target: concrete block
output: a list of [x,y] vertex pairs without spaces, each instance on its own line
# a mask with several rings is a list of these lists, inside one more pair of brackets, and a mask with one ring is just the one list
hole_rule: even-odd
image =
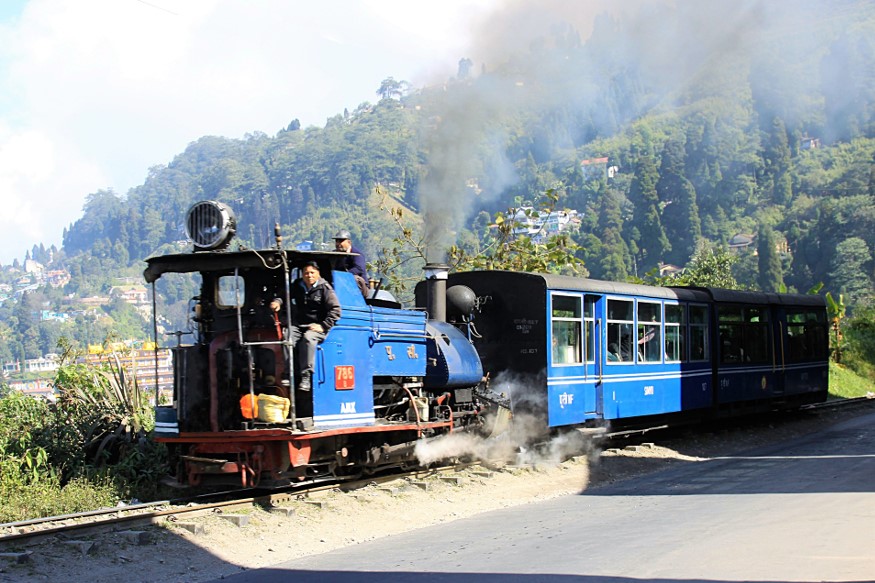
[[220,514],[219,517],[239,527],[242,527],[247,525],[251,516],[243,514]]
[[10,552],[0,553],[0,559],[4,559],[10,562],[17,564],[25,564],[30,561],[31,551],[25,552]]
[[71,540],[67,541],[63,541],[63,544],[74,548],[79,550],[83,556],[93,553],[96,549],[96,544],[92,541]]
[[178,527],[188,531],[196,535],[203,534],[205,531],[204,525],[200,523],[188,522],[177,522],[173,523]]
[[455,485],[461,485],[463,482],[463,478],[454,476],[441,476],[440,479],[445,482]]
[[288,517],[294,516],[297,512],[295,508],[285,507],[281,507],[277,506],[275,507],[271,507],[269,510],[270,513],[281,515]]

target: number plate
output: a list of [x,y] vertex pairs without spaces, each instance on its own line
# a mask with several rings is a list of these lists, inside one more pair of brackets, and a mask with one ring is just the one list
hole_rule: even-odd
[[354,366],[350,365],[341,365],[339,366],[335,366],[335,386],[336,390],[351,390],[355,388],[355,383]]

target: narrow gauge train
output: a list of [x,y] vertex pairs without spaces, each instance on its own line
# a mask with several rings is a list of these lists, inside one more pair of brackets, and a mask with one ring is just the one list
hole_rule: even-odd
[[[817,296],[745,292],[698,288],[663,288],[539,274],[492,271],[448,274],[446,266],[427,264],[425,280],[416,287],[417,309],[402,309],[387,292],[375,290],[365,299],[351,274],[336,269],[341,253],[284,250],[278,234],[275,249],[228,251],[236,227],[233,212],[220,202],[195,203],[185,221],[195,252],[149,258],[144,276],[153,286],[166,273],[198,274],[201,284],[193,305],[194,342],[173,348],[174,390],[172,405],[156,407],[156,439],[169,445],[177,460],[177,479],[188,484],[228,482],[244,485],[276,486],[323,479],[338,480],[385,468],[416,464],[415,445],[422,440],[461,430],[487,431],[506,410],[496,392],[507,394],[511,411],[534,416],[544,432],[620,423],[655,423],[801,405],[824,400],[827,393],[827,321],[824,300]],[[341,318],[318,348],[312,391],[296,391],[294,363],[279,325],[265,316],[265,303],[274,297],[290,299],[290,287],[304,262],[315,260],[343,306]]]

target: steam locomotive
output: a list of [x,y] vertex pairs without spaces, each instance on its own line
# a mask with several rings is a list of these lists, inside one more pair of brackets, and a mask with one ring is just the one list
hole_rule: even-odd
[[[174,456],[178,481],[191,485],[217,483],[271,487],[323,480],[344,480],[388,468],[418,465],[415,445],[453,432],[468,431],[488,436],[500,430],[512,415],[534,418],[544,433],[621,424],[642,425],[718,417],[777,408],[792,408],[826,399],[828,388],[828,325],[824,300],[819,296],[732,291],[712,288],[664,288],[542,274],[495,271],[451,273],[446,265],[426,264],[424,280],[415,287],[416,309],[405,309],[378,285],[365,297],[351,274],[338,269],[343,253],[284,249],[277,229],[275,248],[229,250],[237,226],[233,211],[221,202],[203,201],[191,207],[184,222],[194,251],[150,258],[144,276],[152,286],[156,343],[159,335],[156,281],[169,274],[192,274],[200,278],[200,290],[192,305],[193,342],[173,348],[174,378],[172,405],[156,407],[155,440],[168,444]],[[291,284],[308,261],[316,261],[338,296],[343,314],[318,347],[311,391],[296,390],[296,372],[288,341],[275,321],[264,318],[265,302],[278,296],[289,306]]]

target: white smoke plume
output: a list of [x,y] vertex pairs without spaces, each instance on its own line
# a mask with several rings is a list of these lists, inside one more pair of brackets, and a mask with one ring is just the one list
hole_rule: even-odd
[[[508,463],[540,466],[557,464],[572,456],[590,453],[593,443],[577,431],[552,433],[546,425],[545,416],[537,412],[533,405],[543,405],[543,394],[539,400],[536,389],[538,382],[534,377],[503,372],[493,383],[493,389],[510,396],[515,411],[529,409],[522,413],[515,413],[507,429],[499,434],[487,437],[471,433],[456,432],[432,439],[418,442],[415,449],[415,454],[420,463],[427,466],[436,462],[457,459],[477,461],[488,463]],[[491,426],[495,419],[487,418],[486,425]]]
[[[613,136],[646,113],[669,111],[700,99],[733,97],[742,111],[756,98],[759,108],[771,108],[788,123],[812,117],[812,96],[823,90],[810,42],[814,34],[833,39],[852,16],[850,7],[835,7],[825,0],[801,0],[797,2],[763,2],[759,0],[628,0],[620,3],[606,0],[513,0],[504,2],[472,32],[465,63],[452,79],[428,82],[429,106],[427,127],[429,167],[418,188],[418,204],[425,217],[430,261],[439,261],[475,208],[488,208],[518,178],[506,152],[516,147],[508,138],[519,123],[547,135],[537,155],[539,163],[552,160],[568,166],[578,162],[576,150],[596,138]],[[520,148],[529,149],[540,137],[526,134]],[[586,135],[573,135],[571,128],[588,127]]]

